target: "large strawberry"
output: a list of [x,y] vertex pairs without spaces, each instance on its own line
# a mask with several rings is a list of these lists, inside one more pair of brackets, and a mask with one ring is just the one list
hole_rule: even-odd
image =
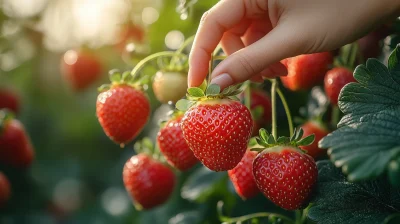
[[253,163],[253,172],[256,183],[261,192],[274,203],[283,208],[289,210],[295,210],[306,206],[311,194],[317,180],[318,172],[316,164],[313,158],[300,150],[297,146],[310,144],[313,140],[313,135],[309,136],[301,140],[302,130],[296,133],[291,139],[284,137],[276,139],[271,135],[266,134],[265,130],[261,129],[260,134],[259,144],[264,147],[262,152],[256,157]]
[[227,88],[221,93],[218,85],[213,84],[208,86],[206,92],[199,88],[195,87],[188,89],[188,93],[189,100],[179,100],[176,107],[181,110],[187,110],[182,118],[181,125],[184,137],[190,148],[194,154],[205,166],[214,171],[224,171],[232,169],[240,162],[247,148],[247,145],[250,138],[253,126],[253,121],[250,111],[233,97],[241,92],[234,87]]
[[175,182],[175,177],[173,172],[166,166],[147,155],[142,153],[132,157],[126,163],[123,170],[123,179],[126,189],[133,199],[135,207],[139,210],[144,209],[150,209],[159,205],[167,201],[174,188]]
[[318,147],[318,142],[324,137],[329,134],[329,132],[321,123],[316,121],[310,120],[305,123],[300,127],[304,130],[304,135],[307,136],[313,134],[315,135],[315,139],[313,143],[309,145],[305,146],[300,146],[300,148],[306,151],[308,155],[312,156],[315,160],[316,159],[326,153],[326,150],[323,150]]
[[102,72],[102,65],[100,61],[97,56],[93,54],[86,51],[80,50],[68,50],[64,55],[61,62],[61,68],[65,78],[70,84],[75,91],[81,91],[85,89],[96,81],[100,76]]
[[0,173],[0,208],[6,204],[10,197],[11,193],[11,189],[9,181],[7,177],[1,172]]
[[0,89],[0,109],[8,109],[12,111],[13,113],[17,114],[19,111],[19,98],[15,93],[8,89]]
[[333,105],[337,105],[338,101],[339,94],[342,88],[347,84],[351,82],[356,82],[356,81],[353,76],[352,71],[344,67],[339,67],[331,69],[327,72],[324,81],[325,92]]
[[17,167],[27,167],[32,163],[34,155],[33,148],[30,140],[28,136],[25,131],[24,126],[17,120],[12,118],[11,114],[4,110],[0,110],[0,163]]
[[183,136],[182,130],[180,125],[183,114],[178,113],[173,115],[171,119],[167,123],[163,124],[158,133],[157,140],[160,150],[166,158],[169,164],[174,167],[182,171],[188,170],[195,165],[198,161],[190,149]]
[[284,77],[281,77],[282,82],[285,87],[293,91],[310,89],[312,87],[323,81],[325,73],[328,69],[328,67],[332,62],[333,58],[331,52],[322,52],[313,54],[301,55],[294,57],[285,59],[281,62],[287,67],[288,75]]
[[155,76],[152,85],[154,93],[156,97],[160,102],[164,103],[168,103],[169,101],[176,102],[185,96],[187,88],[187,74],[182,72],[174,71],[175,72],[169,71],[170,72],[164,71],[158,71]]
[[123,146],[128,143],[139,134],[142,129],[143,129],[149,118],[150,112],[150,105],[147,98],[138,85],[132,84],[123,80],[118,72],[111,73],[112,85],[105,85],[98,89],[102,92],[98,96],[96,106],[96,113],[99,121],[103,129],[108,137],[115,142]]
[[260,192],[257,186],[253,176],[253,162],[258,153],[248,150],[238,165],[233,169],[228,171],[228,174],[231,181],[232,182],[237,193],[242,199],[247,199],[256,196]]

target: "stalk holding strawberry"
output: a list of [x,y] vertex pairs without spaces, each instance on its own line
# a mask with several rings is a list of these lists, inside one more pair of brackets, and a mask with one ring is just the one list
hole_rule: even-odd
[[248,142],[250,138],[253,126],[253,122],[250,111],[243,105],[237,101],[235,96],[241,92],[237,86],[227,88],[220,93],[220,89],[218,85],[213,84],[208,86],[205,94],[202,89],[196,87],[188,89],[188,96],[189,100],[182,100],[177,102],[177,108],[181,110],[187,110],[184,115],[181,125],[184,137],[190,148],[194,154],[205,166],[214,171],[224,171],[232,169],[240,162],[246,151]]

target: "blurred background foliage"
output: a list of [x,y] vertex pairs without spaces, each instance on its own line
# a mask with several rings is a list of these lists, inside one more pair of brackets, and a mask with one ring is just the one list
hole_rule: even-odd
[[[221,200],[225,202],[225,213],[231,216],[238,216],[261,211],[277,212],[291,216],[295,215],[275,206],[262,195],[244,202],[235,194],[226,172],[214,173],[199,165],[186,173],[175,172],[180,181],[172,197],[166,204],[150,211],[140,212],[135,210],[124,188],[122,180],[122,169],[124,164],[134,153],[131,144],[122,149],[107,138],[100,126],[95,115],[96,88],[103,83],[109,83],[107,71],[114,68],[129,70],[141,59],[154,52],[177,49],[186,39],[195,33],[202,14],[218,0],[112,0],[0,0],[0,88],[9,88],[17,92],[21,100],[21,110],[17,118],[21,120],[30,136],[35,149],[35,161],[29,169],[23,170],[2,166],[0,168],[10,179],[12,187],[12,197],[6,207],[0,209],[0,224],[29,223],[83,223],[87,224],[124,223],[168,223],[172,224],[185,223],[218,223],[216,207],[217,201]],[[60,71],[60,64],[64,53],[69,49],[87,48],[100,57],[104,69],[101,79],[94,85],[82,92],[74,92],[65,81]],[[158,122],[172,108],[156,101],[150,88],[147,92],[151,100],[152,110],[152,118],[138,139],[148,136],[154,139],[158,130]],[[308,94],[301,93],[286,93],[293,113],[297,116],[300,107],[307,103]],[[127,24],[137,28],[131,35],[145,37],[120,48],[117,41]],[[280,132],[287,134],[285,117],[282,106],[278,106]],[[153,73],[157,70],[156,66],[146,68],[143,72]]]

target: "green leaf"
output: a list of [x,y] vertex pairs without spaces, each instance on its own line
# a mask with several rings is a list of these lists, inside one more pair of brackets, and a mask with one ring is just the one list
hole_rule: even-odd
[[285,136],[281,136],[277,139],[277,143],[279,144],[283,144],[288,143],[290,142],[290,138]]
[[261,128],[259,131],[259,135],[261,139],[265,142],[269,141],[268,140],[269,134],[266,130],[267,129]]
[[111,82],[120,82],[122,78],[121,74],[120,74],[119,70],[115,69],[111,70],[109,72],[109,77]]
[[216,189],[218,185],[227,180],[227,172],[214,172],[204,167],[201,167],[192,174],[190,176],[183,185],[181,190],[181,194],[182,198],[192,201],[201,202],[205,202],[213,193]]
[[390,162],[388,168],[388,176],[390,181],[392,185],[397,187],[400,188],[400,158],[397,158],[397,159]]
[[186,111],[192,106],[196,103],[196,102],[185,99],[183,99],[179,100],[176,104],[176,108],[181,111]]
[[267,142],[269,145],[273,145],[276,144],[276,141],[273,135],[271,135],[273,134],[269,135]]
[[208,86],[206,90],[206,95],[218,95],[220,92],[220,86],[216,84],[212,84]]
[[357,223],[370,224],[377,224],[382,223],[389,216],[400,211],[400,191],[395,189],[389,185],[386,181],[378,180],[359,183],[351,183],[346,181],[346,177],[329,161],[325,160],[317,162],[318,170],[318,177],[317,190],[313,201],[313,205],[308,212],[308,217],[317,223],[326,224],[353,224]]
[[291,135],[290,138],[290,142],[294,142],[296,138],[297,132],[297,130],[295,126],[293,133],[292,137]]
[[349,181],[358,181],[376,178],[386,172],[388,163],[400,156],[400,79],[399,50],[397,47],[389,59],[389,68],[387,68],[376,59],[369,59],[365,65],[358,66],[355,71],[354,76],[358,83],[351,83],[345,86],[342,90],[339,97],[339,106],[345,115],[342,118],[338,125],[338,129],[320,141],[319,144],[320,148],[329,148],[328,153],[331,159],[337,167],[342,167],[343,171],[348,174]]
[[103,92],[108,90],[112,87],[111,86],[110,84],[105,84],[101,85],[100,88],[99,86],[97,90],[99,91],[97,92]]
[[259,105],[260,106],[257,106],[251,109],[251,113],[253,117],[254,118],[252,119],[257,121],[261,119],[264,112],[264,110],[263,106]]
[[196,97],[201,97],[205,96],[205,95],[203,90],[197,87],[191,87],[190,89],[189,87],[187,91],[191,96]]
[[232,100],[239,101],[241,100],[236,96],[229,96],[228,98]]
[[313,143],[315,139],[315,134],[312,134],[298,141],[297,144],[299,146],[307,146]]
[[122,80],[125,82],[129,82],[130,81],[132,77],[130,73],[130,71],[125,71],[122,75]]
[[299,128],[298,132],[296,134],[294,141],[299,141],[302,137],[304,133],[303,129],[301,128]]

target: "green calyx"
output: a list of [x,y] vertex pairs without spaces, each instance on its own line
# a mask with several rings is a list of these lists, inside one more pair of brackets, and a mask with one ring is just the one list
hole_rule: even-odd
[[168,115],[166,120],[160,120],[159,123],[160,128],[163,128],[168,121],[177,119],[178,118],[182,116],[183,116],[184,113],[182,111],[176,110],[172,110],[166,115]]
[[282,136],[275,139],[275,137],[271,134],[269,134],[266,130],[262,128],[259,132],[259,137],[256,137],[255,140],[251,141],[252,145],[251,146],[251,150],[254,151],[262,151],[265,149],[270,148],[276,146],[292,146],[297,148],[300,146],[306,146],[311,144],[314,142],[315,136],[316,135],[312,134],[303,138],[304,131],[300,128],[297,132],[296,129],[291,137]]
[[6,109],[1,109],[0,112],[0,136],[4,130],[4,129],[6,125],[10,120],[14,119],[14,115],[10,110]]
[[181,111],[185,111],[196,104],[198,102],[210,100],[225,99],[229,99],[239,101],[239,98],[236,96],[243,91],[242,84],[233,85],[225,88],[222,92],[219,85],[215,84],[207,85],[209,86],[203,84],[199,87],[194,87],[188,88],[186,96],[187,99],[183,99],[179,100],[176,104],[176,108]]
[[142,89],[142,86],[150,82],[150,77],[148,76],[138,77],[136,76],[132,76],[130,71],[126,71],[122,73],[117,69],[114,69],[109,71],[109,76],[111,83],[109,84],[104,84],[98,88],[98,92],[103,92],[109,90],[112,86],[121,85],[127,85],[137,89]]

